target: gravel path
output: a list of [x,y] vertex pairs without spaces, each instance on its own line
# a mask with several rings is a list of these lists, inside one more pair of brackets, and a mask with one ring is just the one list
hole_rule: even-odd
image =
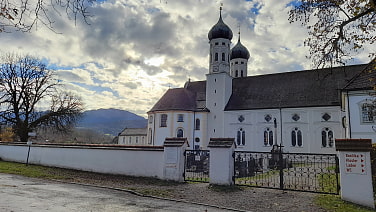
[[227,188],[219,187],[211,187],[206,183],[181,183],[169,182],[145,178],[139,178],[116,175],[109,175],[86,172],[72,171],[70,174],[64,173],[64,176],[70,175],[70,178],[61,181],[94,185],[129,190],[148,195],[203,204],[213,205],[221,207],[235,209],[243,211],[280,211],[317,212],[324,212],[325,210],[320,208],[313,203],[317,194],[305,192],[284,191],[273,189],[268,189],[244,187]]

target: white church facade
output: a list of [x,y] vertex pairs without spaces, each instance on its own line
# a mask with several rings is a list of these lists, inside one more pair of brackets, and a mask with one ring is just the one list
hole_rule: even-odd
[[231,30],[223,21],[220,14],[219,20],[208,33],[210,48],[209,66],[205,81],[187,82],[183,88],[169,89],[151,109],[148,113],[147,144],[161,146],[167,137],[180,137],[187,138],[191,149],[206,149],[210,138],[234,138],[237,151],[270,151],[273,145],[282,145],[285,152],[323,153],[335,153],[334,138],[344,138],[350,136],[348,113],[344,104],[343,90],[364,69],[366,65],[357,65],[316,70],[309,70],[254,76],[248,76],[247,65],[250,54],[240,41],[240,34],[236,45],[230,49],[233,34]]

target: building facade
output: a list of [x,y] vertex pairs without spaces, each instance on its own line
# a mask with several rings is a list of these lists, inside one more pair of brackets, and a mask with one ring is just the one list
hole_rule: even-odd
[[219,21],[210,29],[208,34],[210,54],[206,81],[186,82],[183,88],[169,89],[153,107],[148,113],[149,120],[147,130],[147,141],[153,145],[162,145],[166,137],[182,137],[187,138],[192,149],[206,149],[210,138],[235,138],[237,150],[252,151],[270,151],[273,145],[282,145],[285,152],[335,153],[334,138],[343,138],[348,134],[345,109],[342,104],[341,91],[355,76],[364,69],[365,65],[359,65],[330,68],[318,70],[307,70],[255,76],[248,76],[247,65],[250,54],[246,47],[242,45],[239,34],[237,44],[230,48],[233,35],[232,31],[224,22],[220,13]]

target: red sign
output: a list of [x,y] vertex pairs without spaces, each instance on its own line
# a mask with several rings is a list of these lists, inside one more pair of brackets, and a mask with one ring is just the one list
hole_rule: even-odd
[[348,174],[360,174],[365,175],[366,173],[365,158],[365,154],[357,153],[345,153],[345,158],[344,156],[345,162],[345,173]]

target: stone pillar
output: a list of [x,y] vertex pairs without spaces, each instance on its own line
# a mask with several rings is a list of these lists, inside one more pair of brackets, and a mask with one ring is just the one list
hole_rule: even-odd
[[371,162],[370,153],[372,146],[371,139],[336,139],[335,143],[336,149],[339,153],[340,178],[341,192],[341,198],[344,200],[372,208],[375,208],[374,202],[372,181]]
[[208,147],[210,151],[210,163],[209,161],[210,167],[209,173],[210,179],[210,184],[227,185],[234,185],[233,179],[234,173],[234,161],[233,154],[235,146],[234,138],[211,138]]
[[183,173],[184,175],[184,166],[185,160],[184,153],[186,149],[189,145],[187,139],[185,138],[166,138],[164,142],[164,179],[169,180],[177,181],[179,182],[183,182],[184,180]]

